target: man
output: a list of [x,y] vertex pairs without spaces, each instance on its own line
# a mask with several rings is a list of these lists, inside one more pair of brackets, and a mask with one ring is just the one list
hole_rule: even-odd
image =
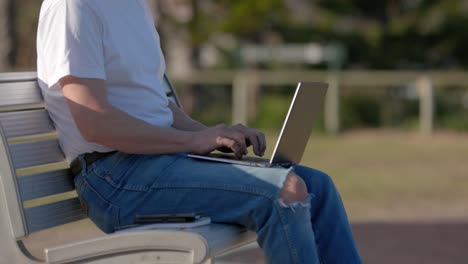
[[190,159],[184,153],[208,153],[216,149],[231,150],[238,158],[247,153],[247,147],[251,145],[256,155],[263,155],[266,145],[263,133],[241,125],[232,126],[222,125],[208,127],[194,120],[168,101],[162,88],[165,65],[158,34],[153,25],[153,19],[145,0],[44,0],[41,10],[37,39],[38,61],[38,76],[49,112],[57,128],[61,145],[75,173],[74,181],[79,197],[86,205],[89,217],[104,231],[108,233],[133,225],[136,215],[167,213],[202,212],[216,222],[239,224],[257,232],[259,245],[263,247],[268,263],[360,263],[341,199],[330,178],[324,173],[302,166],[288,168],[259,168],[201,161]]

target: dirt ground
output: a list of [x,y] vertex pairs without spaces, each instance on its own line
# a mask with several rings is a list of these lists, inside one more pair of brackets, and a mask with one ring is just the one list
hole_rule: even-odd
[[[376,264],[468,264],[468,221],[460,221],[462,222],[426,223],[357,223],[352,226],[356,241],[362,258],[364,263]],[[231,264],[238,263],[264,263],[263,255],[257,245],[251,245],[235,252],[219,258],[217,263]]]
[[[468,264],[468,219],[458,221],[443,221],[437,222],[433,221],[397,222],[353,222],[352,227],[357,245],[364,263],[372,264]],[[26,246],[35,257],[43,258],[43,246],[59,245],[73,241],[87,239],[104,235],[87,220],[75,224],[61,226],[50,230],[37,232],[29,237],[26,241]],[[216,259],[216,263],[225,264],[235,264],[239,263],[254,264],[261,264],[265,262],[261,251],[255,243],[225,255]],[[64,238],[63,233],[70,235]]]

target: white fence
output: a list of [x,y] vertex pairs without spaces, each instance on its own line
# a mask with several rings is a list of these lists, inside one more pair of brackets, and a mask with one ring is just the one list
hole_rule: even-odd
[[420,126],[420,132],[425,135],[431,134],[433,130],[434,108],[434,87],[442,88],[452,86],[468,85],[468,73],[461,71],[346,71],[336,72],[322,71],[283,70],[279,71],[197,71],[181,78],[174,79],[174,83],[187,84],[232,85],[232,103],[233,123],[247,123],[248,117],[249,90],[260,85],[293,85],[300,81],[304,82],[313,81],[324,81],[330,84],[325,105],[324,119],[327,132],[336,134],[340,128],[339,108],[340,104],[340,85],[352,86],[368,88],[379,88],[392,86],[412,84],[416,86],[420,104],[419,122]]

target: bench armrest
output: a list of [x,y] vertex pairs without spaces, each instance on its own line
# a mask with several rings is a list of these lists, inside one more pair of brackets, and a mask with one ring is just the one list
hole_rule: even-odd
[[209,252],[208,243],[202,235],[194,233],[181,231],[153,230],[139,232],[119,233],[98,238],[74,243],[52,248],[45,249],[45,254],[47,263],[60,264],[74,262],[88,262],[100,260],[104,263],[176,263],[200,263],[209,257]]

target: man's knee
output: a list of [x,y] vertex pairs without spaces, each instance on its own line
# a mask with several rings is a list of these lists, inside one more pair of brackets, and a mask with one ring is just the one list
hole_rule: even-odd
[[291,203],[304,201],[307,197],[308,196],[308,192],[307,187],[303,179],[293,172],[290,172],[287,177],[284,183],[280,193],[280,198],[287,204],[291,204]]

